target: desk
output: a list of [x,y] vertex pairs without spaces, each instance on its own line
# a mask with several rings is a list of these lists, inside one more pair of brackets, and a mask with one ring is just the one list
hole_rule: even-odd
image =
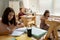
[[40,38],[42,39],[37,39],[33,37],[31,37],[31,38],[26,35],[28,34],[24,34],[18,37],[6,36],[0,36],[0,40],[41,40],[45,37]]
[[0,40],[16,40],[14,39],[21,40],[32,40],[32,38],[28,37],[27,34],[24,34],[18,37],[6,36],[0,36]]
[[[34,24],[36,24],[36,17],[34,16],[30,16],[32,15],[27,16],[23,15],[25,16],[21,16],[21,20],[22,20],[25,26],[27,26],[29,21],[34,21]],[[28,20],[29,19],[31,20]]]
[[[13,37],[11,35],[0,36],[0,40],[15,40],[16,39],[16,40],[32,40],[33,37],[33,40],[40,40],[41,38],[38,34],[37,35],[35,35],[35,37],[33,36],[32,37],[29,37],[27,36],[27,33],[25,33],[17,37]],[[42,36],[43,34],[41,35]],[[40,31],[39,31],[40,32]],[[35,33],[35,32],[34,33]],[[45,33],[44,33],[45,34]],[[37,35],[38,35],[38,36]],[[36,36],[37,36],[37,37]],[[39,37],[38,37],[39,36]],[[43,37],[44,37],[44,36]]]
[[14,37],[6,35],[4,36],[0,36],[0,40],[13,40]]
[[21,37],[16,37],[8,36],[4,35],[6,36],[0,36],[0,40],[16,40],[14,39],[21,40],[33,40],[30,38],[26,36],[28,35],[25,34],[23,35],[19,36]]
[[27,34],[24,34],[19,37],[16,37],[17,40],[32,40],[32,38],[28,37]]
[[58,21],[47,21],[46,19],[46,24],[49,24],[50,25],[49,29],[45,38],[45,40],[48,40],[48,38],[52,32],[53,30],[54,32],[54,34],[55,38],[53,39],[58,40],[57,28],[60,24],[60,22]]

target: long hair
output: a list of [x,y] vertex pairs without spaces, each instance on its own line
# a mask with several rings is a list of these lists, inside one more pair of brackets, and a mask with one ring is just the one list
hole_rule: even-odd
[[10,24],[14,24],[16,27],[16,22],[15,13],[13,9],[9,7],[7,7],[3,13],[2,18],[2,23],[3,23],[9,26],[9,22],[8,17],[9,13],[12,12],[14,13],[14,15],[11,21],[10,20]]

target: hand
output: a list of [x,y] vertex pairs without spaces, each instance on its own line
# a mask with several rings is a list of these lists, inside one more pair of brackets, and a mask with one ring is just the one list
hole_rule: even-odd
[[17,25],[17,29],[18,28],[24,27],[24,24],[22,23],[19,25]]

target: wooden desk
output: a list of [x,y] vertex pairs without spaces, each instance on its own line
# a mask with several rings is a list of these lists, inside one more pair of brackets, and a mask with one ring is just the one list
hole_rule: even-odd
[[17,40],[32,40],[32,38],[28,37],[27,34],[24,34],[19,37],[16,37]]
[[52,32],[54,32],[54,34],[55,38],[53,39],[58,40],[57,28],[60,24],[60,22],[54,21],[46,21],[46,23],[50,25],[49,29],[45,38],[45,40],[49,40],[48,39]]
[[44,37],[42,39],[40,37],[40,39],[39,39],[32,37],[28,37],[26,33],[24,34],[23,34],[17,37],[13,37],[8,35],[2,36],[0,36],[0,40],[40,40],[41,39],[41,40],[43,39]]
[[[0,40],[40,40],[40,39],[37,39],[33,37],[28,37],[27,34],[24,34],[18,37],[6,36],[0,36]],[[44,37],[41,39],[41,40],[43,39]]]
[[34,16],[28,15],[30,16],[21,16],[21,20],[22,20],[25,26],[27,26],[29,21],[28,19],[30,19],[30,21],[34,21],[34,24],[36,24],[36,17]]
[[6,36],[0,36],[0,40],[13,40],[14,37],[5,35]]
[[0,40],[16,40],[14,39],[19,40],[32,40],[32,38],[28,37],[27,34],[24,34],[18,37],[6,36],[0,36]]

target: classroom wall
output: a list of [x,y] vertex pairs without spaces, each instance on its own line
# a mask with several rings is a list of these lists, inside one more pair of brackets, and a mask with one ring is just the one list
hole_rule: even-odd
[[9,3],[8,5],[9,1],[10,0],[0,0],[0,18],[2,16],[3,12],[4,11],[7,6],[8,8]]
[[40,9],[39,2],[39,0],[29,0],[29,6],[32,10],[33,12],[37,12],[38,13]]
[[3,12],[5,9],[5,8],[9,6],[9,1],[22,1],[20,0],[0,0],[0,17],[2,17]]

